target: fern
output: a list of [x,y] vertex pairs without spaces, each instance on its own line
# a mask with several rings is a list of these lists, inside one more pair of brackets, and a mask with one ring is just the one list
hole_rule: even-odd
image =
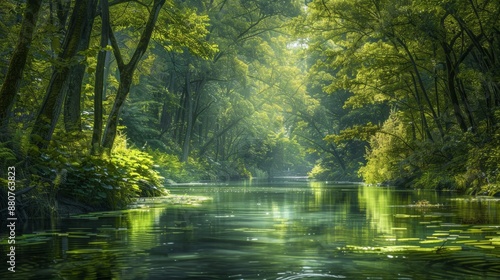
[[8,165],[11,165],[15,163],[16,159],[17,159],[15,154],[14,151],[9,148],[2,146],[0,146],[0,166],[2,169],[2,171],[6,169],[4,168]]

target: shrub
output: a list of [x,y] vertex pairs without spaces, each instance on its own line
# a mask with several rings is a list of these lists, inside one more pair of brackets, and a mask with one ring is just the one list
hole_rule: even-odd
[[177,156],[170,154],[164,153],[158,150],[154,150],[148,149],[148,153],[151,155],[153,160],[158,168],[157,169],[162,176],[168,180],[171,180],[175,182],[190,182],[205,179],[215,179],[213,173],[211,173],[207,167],[207,164],[196,160],[190,157],[187,162],[181,162]]
[[383,125],[381,131],[376,133],[370,140],[370,149],[367,153],[366,157],[367,161],[366,165],[359,169],[359,174],[367,184],[372,184],[383,183],[390,182],[402,177],[406,177],[407,168],[401,164],[405,159],[409,157],[410,153],[413,148],[406,142],[407,136],[406,128],[398,116],[394,114],[390,116],[388,120]]
[[160,195],[164,193],[162,185],[163,181],[158,172],[153,169],[153,162],[151,157],[146,153],[133,149],[128,149],[126,153],[118,152],[109,157],[97,157],[88,155],[79,162],[66,163],[67,177],[60,191],[62,195],[76,199],[81,202],[100,209],[110,208],[115,209],[123,208],[139,196],[151,196]]

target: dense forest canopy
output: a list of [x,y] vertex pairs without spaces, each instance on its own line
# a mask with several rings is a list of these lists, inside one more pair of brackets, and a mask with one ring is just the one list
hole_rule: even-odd
[[[368,161],[358,170],[364,181],[370,183],[388,182],[394,184],[418,187],[447,188],[459,188],[495,194],[498,187],[498,162],[499,72],[498,55],[500,50],[498,17],[500,5],[494,1],[313,1],[308,7],[308,11],[296,28],[307,38],[310,49],[317,57],[310,67],[309,72],[321,89],[332,96],[340,94],[347,90],[349,95],[343,105],[350,113],[362,109],[366,114],[386,104],[390,111],[376,122],[368,120],[342,127],[338,133],[328,135],[324,140],[339,145],[347,145],[355,139],[366,139],[369,144],[365,157]],[[374,113],[379,117],[384,114]]]
[[281,1],[208,0],[200,1],[155,0],[128,1],[124,0],[38,0],[0,2],[0,83],[0,149],[3,181],[8,166],[17,166],[19,187],[29,189],[33,199],[44,197],[50,201],[62,197],[70,197],[95,207],[122,206],[138,195],[161,194],[159,187],[165,181],[224,180],[266,176],[305,175],[324,180],[344,180],[422,188],[455,188],[474,193],[496,194],[499,186],[500,136],[498,125],[500,114],[500,22],[500,2],[486,0],[436,1],[349,0]]

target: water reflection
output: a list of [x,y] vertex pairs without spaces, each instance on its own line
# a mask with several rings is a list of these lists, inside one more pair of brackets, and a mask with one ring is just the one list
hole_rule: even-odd
[[[143,208],[114,212],[104,212],[74,217],[26,231],[19,239],[18,249],[19,269],[15,276],[20,279],[317,279],[339,278],[360,279],[374,278],[389,279],[440,279],[444,278],[469,279],[477,277],[495,279],[500,276],[500,255],[499,202],[492,200],[455,199],[454,193],[421,192],[348,185],[329,185],[318,182],[304,183],[283,183],[272,185],[259,184],[187,186],[174,189],[173,193],[212,196],[213,200],[200,205],[166,205],[159,200],[141,202]],[[430,204],[417,206],[416,202],[426,200]],[[7,275],[2,270],[2,280]]]

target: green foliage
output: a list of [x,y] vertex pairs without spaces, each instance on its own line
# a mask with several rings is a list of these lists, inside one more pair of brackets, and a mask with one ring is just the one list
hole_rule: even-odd
[[181,162],[177,156],[165,153],[158,150],[154,150],[148,149],[148,153],[152,156],[152,159],[158,167],[157,170],[167,181],[171,180],[178,183],[183,182],[188,182],[201,180],[205,179],[212,179],[215,177],[208,172],[206,166],[202,163],[198,162],[191,157],[187,162]]
[[300,146],[296,139],[287,136],[283,130],[278,133],[268,135],[268,137],[264,139],[256,139],[245,147],[245,153],[243,157],[249,168],[257,168],[268,173],[269,178],[270,177],[281,174],[305,174],[304,166],[308,166],[305,159],[305,152],[302,146]]
[[209,31],[209,17],[206,15],[201,15],[194,9],[187,7],[180,7],[180,5],[176,5],[167,8],[164,12],[160,14],[159,23],[156,31],[153,35],[153,39],[160,43],[167,50],[181,52],[185,49],[187,49],[196,56],[208,59],[212,57],[218,50],[218,46],[215,44],[206,40]]
[[456,188],[456,183],[454,179],[450,173],[446,173],[441,170],[437,169],[430,169],[432,170],[427,170],[418,176],[412,184],[412,187],[422,189],[436,189],[440,190],[444,189],[448,189],[448,190]]
[[7,147],[5,143],[0,143],[0,165],[1,167],[5,167],[15,162],[16,161],[16,157],[13,150]]
[[49,190],[54,197],[61,196],[78,202],[96,209],[119,209],[124,207],[134,199],[140,196],[155,196],[164,194],[163,179],[154,168],[152,157],[146,153],[136,149],[119,146],[112,156],[95,156],[89,155],[88,139],[84,134],[70,135],[61,133],[54,139],[51,147],[41,153],[39,158],[33,159],[33,164],[31,168],[31,184],[40,184]]
[[460,186],[465,189],[469,194],[477,194],[494,195],[500,192],[499,184],[500,180],[500,134],[498,130],[494,135],[492,140],[481,146],[471,146],[467,154],[467,160],[465,164],[466,172],[457,175],[457,180]]
[[337,143],[335,144],[339,144],[344,141],[348,141],[352,140],[357,139],[364,141],[368,141],[379,129],[378,127],[374,125],[370,122],[365,125],[355,125],[351,127],[347,128],[343,130],[338,134],[334,134],[328,135],[323,139],[326,141],[331,141]]
[[496,195],[499,191],[498,185],[499,175],[499,161],[500,157],[498,133],[495,133],[492,139],[480,139],[475,135],[468,133],[463,135],[459,133],[451,133],[446,137],[447,142],[415,141],[410,142],[408,134],[411,130],[393,115],[373,137],[370,142],[371,149],[367,154],[367,164],[361,168],[359,172],[366,182],[372,184],[383,183],[414,188],[441,189],[455,189],[472,194]]
[[336,172],[334,168],[324,166],[324,164],[320,161],[314,165],[314,166],[309,173],[308,171],[308,176],[317,180],[327,180],[335,178],[335,177],[332,173]]
[[404,171],[400,167],[399,163],[409,156],[411,149],[406,142],[406,128],[397,115],[392,115],[383,125],[380,132],[376,133],[370,140],[370,149],[367,153],[367,164],[359,169],[360,174],[366,183],[371,184],[383,183],[392,181],[402,176]]
[[[342,125],[341,121],[333,122],[332,128],[323,138],[334,146],[327,150],[333,153],[340,167],[342,150],[353,151],[348,147],[355,141],[369,140],[365,165],[358,172],[367,183],[383,183],[422,188],[455,188],[472,193],[496,193],[498,181],[497,133],[499,121],[493,116],[499,105],[498,74],[498,61],[491,56],[499,50],[497,29],[500,25],[500,20],[493,14],[500,11],[500,3],[491,1],[413,1],[400,2],[388,0],[380,1],[361,0],[357,1],[318,0],[308,3],[308,12],[294,22],[299,38],[307,38],[307,50],[310,57],[310,89],[328,93],[333,97],[348,91],[349,97],[339,102],[349,113],[345,113],[340,110],[331,110],[340,121],[343,115],[355,116],[358,108],[368,112],[377,104],[388,104],[393,110],[387,119],[382,112],[380,119],[358,118],[359,122]],[[322,160],[314,174],[321,174],[327,163],[324,155],[320,155]],[[324,145],[315,141],[316,147],[326,150]],[[316,130],[321,131],[316,123]]]
[[163,194],[162,187],[162,179],[157,172],[153,170],[153,165],[151,157],[147,154],[130,148],[126,153],[115,153],[109,158],[104,158],[89,156],[82,158],[80,162],[74,162],[66,165],[66,169],[68,173],[66,181],[60,191],[61,195],[73,198],[88,205],[101,209],[109,208],[118,209],[122,208],[129,204],[134,199],[140,196],[151,196]]

